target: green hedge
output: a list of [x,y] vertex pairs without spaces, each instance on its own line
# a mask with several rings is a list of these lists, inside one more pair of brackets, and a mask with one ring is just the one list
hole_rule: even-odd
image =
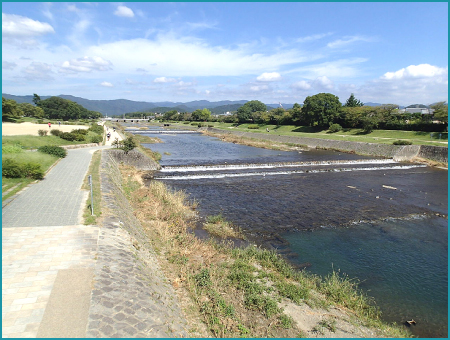
[[38,151],[44,153],[56,156],[60,158],[62,158],[66,157],[68,151],[63,148],[58,146],[54,146],[46,145],[47,146],[42,146],[38,148]]
[[21,164],[17,162],[10,158],[2,159],[2,176],[9,178],[23,178],[42,179],[44,176],[44,172],[39,164],[30,162]]

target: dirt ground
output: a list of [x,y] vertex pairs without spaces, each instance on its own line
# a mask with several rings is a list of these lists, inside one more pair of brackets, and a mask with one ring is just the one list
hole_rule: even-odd
[[48,127],[48,124],[37,124],[29,122],[25,122],[23,123],[2,123],[2,136],[23,135],[38,135],[38,130],[46,130],[50,131],[52,129],[56,129],[60,130],[64,132],[70,132],[75,129],[87,129],[90,127],[87,125],[67,125],[61,124],[59,127],[58,124],[52,124],[51,128]]

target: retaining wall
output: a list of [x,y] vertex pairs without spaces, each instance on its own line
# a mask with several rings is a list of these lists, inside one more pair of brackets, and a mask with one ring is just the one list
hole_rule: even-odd
[[116,162],[125,164],[133,166],[139,170],[143,170],[147,171],[156,170],[160,169],[160,165],[152,159],[146,156],[137,150],[133,150],[126,154],[121,150],[114,149],[110,149],[109,154]]
[[399,145],[344,141],[314,138],[276,135],[272,133],[258,133],[238,131],[230,131],[213,128],[207,128],[206,130],[216,133],[227,134],[231,134],[242,137],[273,141],[284,143],[292,143],[312,148],[319,148],[330,149],[347,152],[353,152],[361,155],[376,156],[390,158],[399,161],[407,161],[412,159],[417,156],[435,161],[446,163],[448,162],[448,147],[443,147],[412,145]]

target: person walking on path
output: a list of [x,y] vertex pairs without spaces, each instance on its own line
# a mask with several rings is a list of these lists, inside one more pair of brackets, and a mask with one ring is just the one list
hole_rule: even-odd
[[48,123],[49,129],[51,129],[51,122]]

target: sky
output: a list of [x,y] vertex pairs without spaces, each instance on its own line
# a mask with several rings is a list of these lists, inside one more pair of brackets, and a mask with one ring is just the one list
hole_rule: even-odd
[[448,99],[448,2],[440,2],[238,2],[2,2],[2,93],[17,95],[71,95],[93,100],[125,99],[150,102],[186,102],[196,100],[259,100],[265,103],[303,103],[306,97],[323,92],[335,94],[343,104],[352,92],[362,102],[388,103],[402,105],[434,103]]

